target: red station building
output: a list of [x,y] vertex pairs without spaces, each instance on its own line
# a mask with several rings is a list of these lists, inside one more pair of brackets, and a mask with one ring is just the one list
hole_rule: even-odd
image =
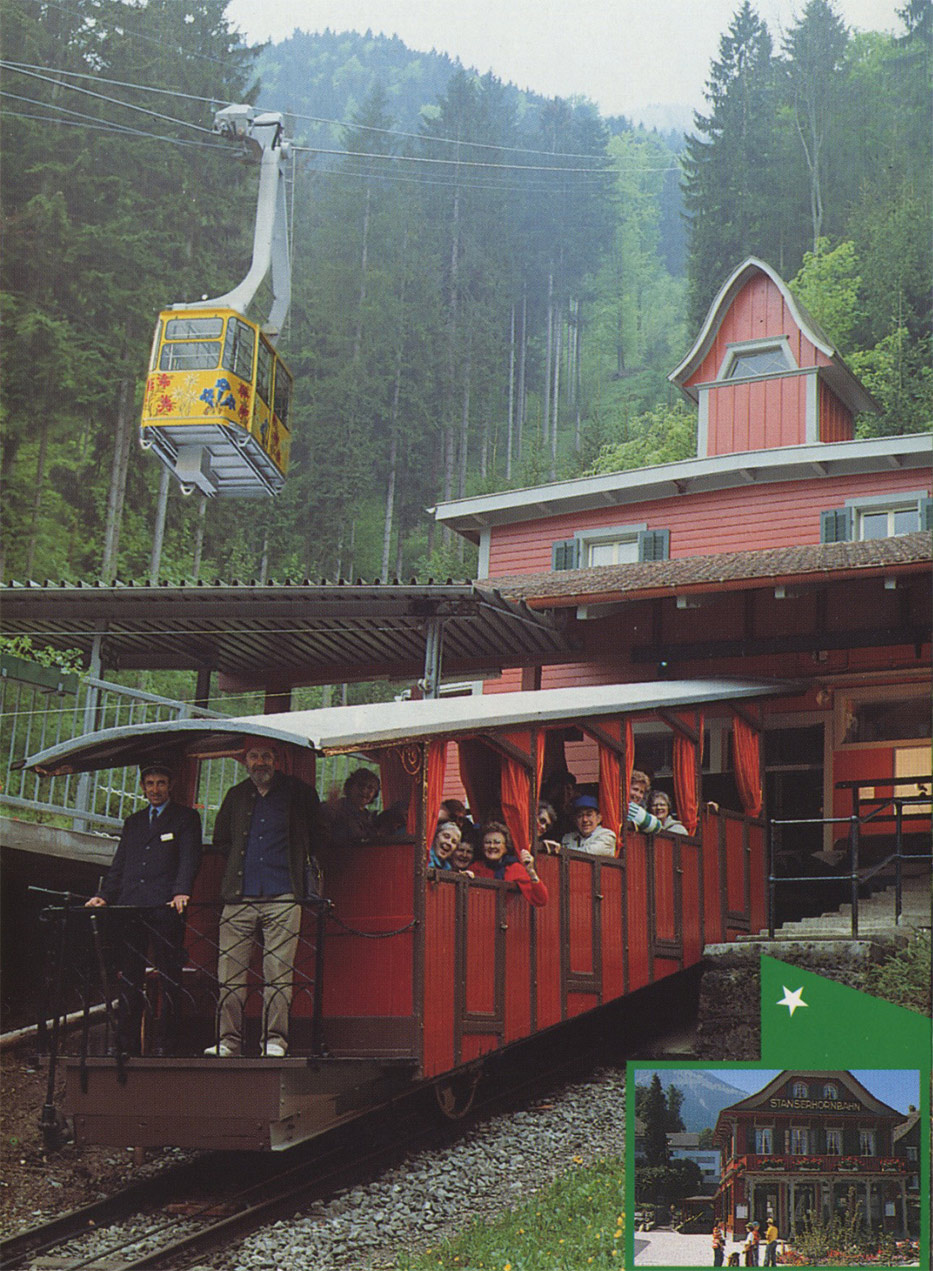
[[[918,798],[929,787],[909,779],[930,775],[931,434],[857,439],[854,417],[878,407],[771,266],[750,257],[725,281],[689,353],[668,378],[698,407],[698,453],[693,459],[446,502],[435,509],[436,520],[479,546],[479,582],[560,620],[576,653],[572,660],[514,667],[481,685],[483,693],[667,678],[682,680],[738,675],[787,681],[788,693],[744,710],[747,724],[762,738],[764,804],[736,768],[733,718],[697,715],[692,722],[704,732],[703,797],[758,816],[814,820],[814,824],[783,829],[779,854],[794,872],[818,850],[831,867],[841,862],[849,827],[815,822],[880,809],[875,819],[862,827],[860,867],[890,852],[895,819],[892,795]],[[672,789],[671,736],[635,724],[635,764]],[[929,853],[929,804],[904,805],[903,828],[913,847]],[[599,763],[592,744],[568,742],[566,761],[580,781],[596,781]]]
[[757,1220],[762,1231],[772,1216],[784,1238],[802,1230],[810,1216],[825,1222],[857,1202],[866,1223],[904,1237],[908,1234],[908,1191],[911,1173],[916,1172],[896,1134],[908,1118],[871,1095],[849,1072],[783,1072],[756,1093],[720,1111],[713,1137],[722,1154],[722,1175],[717,1197],[717,1216],[736,1237],[743,1235],[750,1220]]

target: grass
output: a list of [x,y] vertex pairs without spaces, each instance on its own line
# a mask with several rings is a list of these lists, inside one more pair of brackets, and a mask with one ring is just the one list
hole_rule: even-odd
[[929,931],[916,930],[907,946],[867,972],[864,988],[867,992],[900,1006],[909,1008],[927,1015],[931,1014],[931,940]]
[[491,1215],[488,1220],[476,1219],[459,1235],[421,1252],[400,1254],[395,1264],[396,1271],[503,1271],[599,1271],[624,1266],[624,1243],[622,1210],[623,1162],[617,1159],[573,1169],[525,1203],[513,1209]]

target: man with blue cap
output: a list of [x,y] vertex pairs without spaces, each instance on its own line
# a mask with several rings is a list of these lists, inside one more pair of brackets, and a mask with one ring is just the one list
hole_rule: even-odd
[[598,855],[616,856],[617,836],[607,827],[602,826],[597,798],[591,795],[580,795],[573,801],[573,812],[576,829],[562,837],[561,848]]

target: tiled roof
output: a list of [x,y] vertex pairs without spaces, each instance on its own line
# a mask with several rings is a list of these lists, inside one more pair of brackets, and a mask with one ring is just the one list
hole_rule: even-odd
[[692,591],[752,588],[764,582],[819,580],[829,575],[844,576],[921,568],[933,562],[933,542],[929,533],[922,531],[885,539],[808,545],[680,558],[666,561],[602,566],[479,580],[482,586],[492,587],[512,600],[520,599],[537,608],[621,599],[651,598]]

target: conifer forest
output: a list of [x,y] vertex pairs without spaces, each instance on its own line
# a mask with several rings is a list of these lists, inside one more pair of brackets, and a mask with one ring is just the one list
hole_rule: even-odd
[[[749,254],[777,269],[883,407],[858,420],[861,435],[926,431],[933,416],[930,295],[933,2],[904,0],[895,34],[851,32],[830,0],[806,0],[789,29],[772,33],[748,0],[738,5],[709,70],[705,101],[685,136],[602,116],[588,99],[542,99],[449,59],[370,33],[301,34],[262,48],[248,46],[224,18],[225,0],[2,0],[2,448],[3,580],[464,579],[476,571],[471,549],[434,531],[427,508],[459,496],[695,455],[695,416],[666,379],[689,347],[719,286]],[[257,172],[211,130],[215,109],[240,101],[283,112],[293,147],[288,186],[293,302],[279,347],[294,373],[292,466],[276,500],[206,499],[171,485],[159,543],[161,466],[138,448],[140,406],[156,314],[173,303],[228,291],[250,267]]]

